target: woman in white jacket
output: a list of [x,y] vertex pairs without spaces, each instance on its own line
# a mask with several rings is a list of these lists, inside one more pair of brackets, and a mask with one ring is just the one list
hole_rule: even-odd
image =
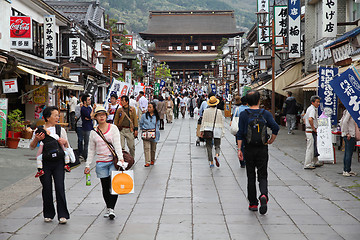
[[[218,159],[220,152],[221,137],[225,136],[224,135],[224,118],[221,111],[217,109],[217,104],[218,106],[219,100],[215,96],[211,96],[207,103],[209,108],[205,109],[203,113],[202,121],[200,129],[201,135],[203,138],[204,131],[213,131],[213,139],[206,139],[206,146],[208,155],[208,159],[210,163],[210,168],[214,168],[213,159],[215,162],[217,167],[221,166],[220,165]],[[212,153],[213,143],[215,146],[215,155],[214,159]]]
[[118,195],[113,195],[110,193],[111,183],[111,171],[116,171],[113,161],[113,157],[106,143],[95,131],[101,131],[107,141],[111,143],[114,147],[120,163],[120,162],[124,162],[123,158],[121,145],[120,140],[120,134],[118,128],[114,125],[106,122],[108,114],[104,107],[98,105],[95,110],[94,119],[97,119],[98,125],[90,134],[88,153],[88,157],[86,162],[86,166],[84,172],[86,174],[90,173],[90,166],[94,158],[96,159],[96,172],[97,176],[101,181],[103,197],[107,207],[104,217],[107,217],[111,219],[115,218],[114,208],[117,201]]
[[343,175],[347,177],[351,176],[355,176],[356,174],[355,172],[351,171],[351,167],[352,157],[354,149],[356,142],[355,136],[356,128],[356,123],[347,110],[344,110],[343,116],[341,120],[341,126],[342,136],[344,140],[345,144],[344,164]]

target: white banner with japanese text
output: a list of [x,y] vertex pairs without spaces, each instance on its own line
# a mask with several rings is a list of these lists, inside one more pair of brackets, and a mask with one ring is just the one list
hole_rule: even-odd
[[44,58],[47,59],[56,59],[57,46],[56,45],[56,37],[55,26],[56,20],[55,15],[44,16]]
[[261,27],[264,26],[270,26],[270,22],[269,5],[269,0],[257,0],[257,10],[258,12],[263,11],[267,13],[266,16],[266,21],[263,23],[258,22],[258,43],[269,43],[270,41],[270,27]]
[[322,3],[322,29],[323,37],[336,37],[337,33],[337,0],[323,0]]
[[300,58],[301,56],[301,52],[300,48],[301,42],[301,36],[300,23],[301,25],[300,17],[301,9],[300,4],[300,0],[289,0],[288,5],[289,7],[288,12],[289,18],[288,30],[289,54],[289,58]]
[[275,31],[275,35],[280,37],[276,37],[275,44],[277,45],[276,50],[280,50],[284,48],[278,46],[284,44],[284,38],[286,39],[288,34],[287,27],[287,21],[288,15],[287,10],[287,6],[274,6],[274,13]]
[[69,56],[72,57],[80,57],[80,38],[69,38]]
[[331,119],[329,118],[320,118],[318,119],[317,138],[317,149],[319,154],[318,159],[320,161],[334,161],[334,156],[332,140],[331,123]]
[[130,92],[131,86],[131,85],[132,84],[119,81],[120,80],[113,79],[113,81],[109,89],[109,91],[106,97],[104,104],[105,109],[107,109],[110,102],[110,98],[112,94],[116,94],[118,97],[117,104],[121,104],[120,103],[121,96],[126,95]]

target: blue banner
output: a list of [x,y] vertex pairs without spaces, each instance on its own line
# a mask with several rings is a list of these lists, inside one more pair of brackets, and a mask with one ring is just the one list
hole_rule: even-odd
[[340,75],[334,77],[334,78],[330,83],[331,87],[332,85],[333,90],[337,95],[341,101],[352,117],[360,128],[360,81],[358,73],[356,73],[351,66],[350,68]]
[[338,107],[337,96],[333,91],[333,89],[330,84],[329,84],[338,73],[338,68],[328,67],[320,67],[319,69],[318,94],[321,99],[320,102],[320,107],[318,108],[319,114],[320,116],[324,111],[326,115],[327,116],[331,118],[331,124],[336,126],[337,124],[337,111]]
[[216,85],[215,84],[211,84],[211,89],[214,94],[216,94]]
[[294,20],[298,17],[300,16],[301,10],[301,5],[300,1],[302,0],[289,0],[288,3],[289,8],[288,13],[290,17]]
[[228,96],[229,92],[229,83],[226,83],[225,88],[225,95]]
[[160,85],[160,89],[162,89],[165,85],[165,81],[163,80],[161,80]]

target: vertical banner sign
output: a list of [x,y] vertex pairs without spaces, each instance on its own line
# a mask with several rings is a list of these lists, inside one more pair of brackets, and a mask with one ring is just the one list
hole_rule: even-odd
[[160,85],[160,89],[162,89],[165,85],[165,81],[163,80],[161,80]]
[[85,59],[86,61],[88,56],[87,53],[87,45],[85,41],[81,40],[81,58]]
[[[270,24],[270,14],[267,14],[265,23],[262,23],[258,22],[258,43],[269,43],[270,41],[270,27],[264,28],[260,26],[269,26]],[[269,0],[257,0],[257,11],[259,12],[262,10],[266,12],[267,13],[269,13]]]
[[10,19],[10,34],[11,48],[16,49],[20,49],[29,50],[33,48],[32,35],[32,21],[31,17],[19,16],[11,16]]
[[334,161],[334,157],[332,141],[331,122],[330,118],[320,118],[318,119],[317,138],[317,149],[319,154],[318,159],[320,161]]
[[159,83],[155,83],[154,94],[155,95],[159,95],[160,85]]
[[329,84],[338,73],[338,68],[326,67],[320,67],[319,70],[319,79],[318,94],[321,99],[320,103],[319,114],[320,116],[323,111],[324,111],[326,116],[330,117],[331,119],[331,124],[336,126],[337,124],[337,97],[335,93],[334,94],[333,89],[330,84]]
[[132,82],[132,72],[130,71],[126,71],[125,74],[125,82],[131,84]]
[[322,3],[322,27],[323,37],[336,37],[337,33],[337,0],[323,0]]
[[225,86],[225,93],[227,97],[229,95],[229,91],[230,87],[229,88],[229,83],[226,83]]
[[80,57],[80,39],[78,38],[69,38],[69,56],[72,57]]
[[288,30],[289,54],[289,58],[298,58],[301,56],[300,51],[301,38],[300,23],[301,25],[300,18],[301,9],[300,4],[300,0],[289,0],[288,7],[289,5],[288,12],[289,18]]
[[6,98],[0,98],[0,140],[2,141],[6,140],[7,120],[8,106],[8,99]]
[[125,38],[129,41],[125,44],[132,47],[133,47],[133,36],[131,35],[126,35]]
[[355,73],[352,67],[351,67],[340,75],[334,77],[334,79],[330,83],[331,87],[332,85],[333,90],[337,95],[354,120],[360,128],[360,81],[358,73]]
[[217,91],[216,85],[215,84],[211,84],[211,90],[215,95]]
[[108,106],[110,102],[110,99],[111,95],[116,94],[118,97],[117,104],[121,104],[120,99],[121,101],[121,96],[126,95],[130,92],[131,86],[130,84],[124,82],[118,81],[120,80],[113,79],[112,83],[110,87],[104,103],[105,110],[106,109],[108,109]]
[[287,6],[274,6],[274,20],[275,26],[274,24],[275,30],[275,35],[280,37],[276,37],[275,42],[276,46],[276,50],[280,50],[284,47],[278,46],[284,44],[284,37],[286,40],[288,32],[287,27],[287,16],[288,18]]
[[47,59],[56,59],[56,55],[57,49],[56,42],[55,23],[56,22],[55,15],[44,16],[44,58]]

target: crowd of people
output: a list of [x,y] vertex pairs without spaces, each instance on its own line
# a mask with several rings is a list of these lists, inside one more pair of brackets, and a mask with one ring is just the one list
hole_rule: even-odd
[[[131,156],[135,158],[135,139],[140,136],[143,141],[144,161],[144,167],[148,168],[156,163],[156,148],[161,136],[161,131],[165,129],[164,118],[168,124],[172,124],[174,119],[185,118],[187,112],[191,119],[198,115],[197,128],[197,143],[201,141],[205,142],[209,168],[220,167],[221,140],[225,133],[224,99],[211,92],[208,94],[184,88],[176,92],[165,91],[157,96],[145,96],[145,92],[140,92],[138,97],[112,94],[107,108],[101,105],[92,104],[91,96],[85,94],[80,96],[80,101],[72,94],[69,102],[70,122],[70,129],[76,131],[78,139],[78,153],[80,161],[85,161],[85,174],[90,173],[91,162],[96,161],[96,174],[101,182],[103,197],[106,204],[106,211],[104,217],[115,219],[115,214],[114,210],[118,195],[111,195],[109,191],[111,184],[110,172],[115,170],[110,149],[108,143],[112,144],[120,162],[125,162],[122,151],[128,150]],[[241,168],[246,168],[249,211],[259,211],[261,215],[267,213],[267,204],[269,200],[268,187],[268,163],[269,157],[268,146],[274,142],[280,128],[270,112],[262,108],[260,104],[260,93],[251,89],[244,97],[235,96],[230,124],[238,151],[238,157]],[[58,156],[50,161],[46,160],[42,161],[37,174],[43,186],[44,218],[46,222],[52,221],[55,215],[52,194],[52,178],[54,179],[58,210],[59,223],[66,223],[70,216],[66,204],[64,184],[64,169],[70,171],[66,166],[65,153],[70,146],[65,129],[56,127],[59,117],[59,110],[55,107],[47,107],[43,113],[45,124],[40,131],[35,132],[34,137],[30,145],[33,150],[39,142],[44,147],[37,153],[41,161],[48,152],[47,142],[51,142],[51,137],[56,139],[57,144],[56,149]],[[305,133],[307,142],[304,169],[313,169],[322,165],[317,158],[319,154],[316,145],[318,110],[320,99],[317,95],[310,98],[311,104],[307,109],[303,118],[306,128]],[[344,176],[354,176],[357,174],[351,170],[351,159],[355,143],[356,123],[346,110],[341,121],[342,135],[345,141]],[[298,114],[300,109],[290,91],[284,103],[283,114],[286,118],[288,129],[288,134],[294,134]],[[256,179],[259,185],[260,196],[257,198]]]

